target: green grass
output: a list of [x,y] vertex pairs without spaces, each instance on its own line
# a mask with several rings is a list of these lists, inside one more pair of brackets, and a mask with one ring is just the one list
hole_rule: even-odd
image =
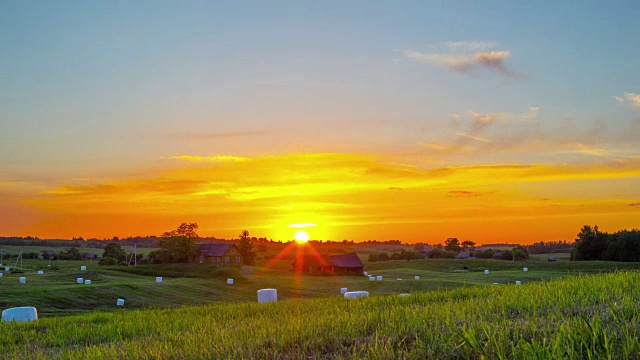
[[337,296],[317,299],[292,299],[269,304],[251,302],[221,303],[175,309],[125,310],[110,313],[98,312],[76,316],[44,318],[32,323],[0,324],[0,353],[3,359],[46,359],[53,358],[76,359],[160,359],[247,358],[282,359],[304,358],[315,359],[347,359],[356,358],[389,359],[403,358],[414,359],[600,359],[604,358],[637,359],[640,353],[639,329],[640,297],[640,274],[634,270],[535,282],[523,285],[479,286],[416,293],[404,298],[394,295],[374,295],[366,299],[348,300]]

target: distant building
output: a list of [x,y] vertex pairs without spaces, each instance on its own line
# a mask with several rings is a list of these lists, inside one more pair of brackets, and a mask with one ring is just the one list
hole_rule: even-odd
[[57,255],[55,251],[51,250],[41,250],[40,253],[39,258],[42,259],[49,259],[53,260],[57,259]]
[[239,249],[235,244],[229,243],[196,243],[198,254],[193,261],[203,263],[215,263],[223,265],[239,264],[243,264],[243,256]]
[[306,255],[297,259],[293,264],[294,271],[318,274],[333,274],[356,275],[363,275],[364,264],[363,263],[356,253],[349,253],[347,254],[326,256],[328,255]]
[[424,250],[422,252],[421,250],[421,254],[426,258],[430,258],[429,257],[430,250]]
[[458,259],[467,259],[471,257],[471,255],[469,251],[462,251],[458,253],[456,257]]
[[98,256],[97,254],[87,253],[89,252],[86,252],[82,253],[82,259],[85,260],[95,260],[99,257]]
[[495,252],[493,256],[494,259],[502,259],[502,252]]
[[548,257],[548,261],[550,262],[554,262],[558,260],[558,258],[556,257]]

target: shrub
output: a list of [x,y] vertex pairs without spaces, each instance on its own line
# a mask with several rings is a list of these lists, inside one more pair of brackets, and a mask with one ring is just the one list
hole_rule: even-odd
[[504,250],[500,252],[500,259],[503,260],[513,260],[513,252],[510,250]]
[[512,251],[512,254],[513,260],[524,260],[528,259],[528,255],[518,248],[514,248]]
[[110,257],[102,257],[104,258],[100,259],[98,263],[99,265],[110,266],[118,264],[118,260],[116,258]]

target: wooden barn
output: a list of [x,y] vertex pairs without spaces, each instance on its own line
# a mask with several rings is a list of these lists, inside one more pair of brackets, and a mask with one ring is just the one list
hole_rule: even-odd
[[315,274],[331,274],[354,275],[363,275],[364,264],[363,263],[356,253],[347,253],[349,254],[335,255],[306,255],[297,259],[293,264],[294,271]]
[[243,262],[243,256],[239,249],[235,244],[229,243],[196,243],[198,254],[194,260],[195,262],[204,263],[212,263],[232,265],[241,265]]

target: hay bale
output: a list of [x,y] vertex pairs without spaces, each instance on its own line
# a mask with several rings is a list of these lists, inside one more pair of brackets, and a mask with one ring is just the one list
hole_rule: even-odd
[[348,289],[346,288],[342,288],[340,289],[341,293],[342,294],[346,294],[344,293],[348,292]]
[[485,269],[484,272],[485,275],[489,275],[489,270],[487,269]]
[[345,298],[350,299],[354,299],[364,297],[368,297],[369,293],[366,291],[354,291],[350,292],[346,292],[344,295]]
[[234,279],[232,278],[228,278],[227,280],[227,284],[229,285],[233,285],[234,283]]
[[5,267],[5,271],[8,272],[10,271],[10,267],[6,266],[8,267]]
[[124,306],[124,304],[125,300],[121,298],[118,298],[116,304],[118,306]]
[[494,281],[493,285],[499,285],[499,283],[495,282]]
[[383,280],[383,276],[380,276],[380,275],[376,277],[376,280],[380,281]]
[[368,276],[368,272],[364,272],[364,275],[367,276]]
[[86,271],[86,266],[81,266],[81,271]]
[[375,279],[375,276],[369,276],[369,280],[371,281],[375,281],[376,277]]
[[523,270],[524,272],[528,272],[528,268],[526,267],[524,267]]
[[521,281],[516,281],[515,284],[517,285],[521,285]]
[[407,297],[411,295],[406,293],[402,293],[398,296],[403,297]]
[[277,302],[277,290],[275,289],[261,289],[257,291],[258,301],[258,303]]
[[91,280],[85,280],[84,283],[85,285],[89,285],[93,283],[92,282]]
[[397,278],[397,281],[401,281],[403,279],[401,278]]
[[414,279],[416,280],[420,280],[420,276],[415,276]]
[[20,277],[19,280],[20,283],[25,284],[26,282],[26,277]]
[[3,273],[0,272],[0,277],[3,277]]
[[38,319],[37,310],[35,307],[18,307],[16,308],[11,308],[7,309],[2,312],[2,322],[9,322],[13,321],[20,322],[25,322],[34,321]]
[[161,277],[156,277],[156,283],[161,283],[163,282],[163,278]]
[[43,275],[44,274],[43,270],[38,270],[37,273],[39,275]]
[[77,278],[77,284],[82,284],[84,283],[84,279],[82,278]]

